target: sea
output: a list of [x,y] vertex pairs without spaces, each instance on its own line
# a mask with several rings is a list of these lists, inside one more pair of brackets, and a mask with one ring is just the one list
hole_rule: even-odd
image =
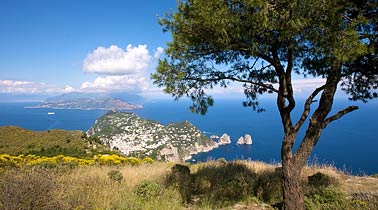
[[[193,156],[190,162],[195,162],[220,159],[233,160],[239,159],[263,161],[270,163],[280,163],[280,151],[283,134],[283,130],[277,108],[273,99],[260,99],[261,106],[265,108],[266,112],[258,113],[247,107],[242,107],[242,100],[217,100],[204,116],[189,112],[190,101],[184,100],[177,101],[167,100],[152,100],[144,102],[143,109],[132,111],[141,117],[166,124],[188,120],[207,135],[221,135],[225,133],[231,136],[231,144],[225,145],[206,153],[201,153]],[[351,174],[360,175],[378,174],[378,101],[373,101],[368,103],[357,103],[359,110],[350,113],[338,120],[331,123],[324,131],[309,160],[309,164],[321,164],[330,165]],[[78,130],[86,131],[93,125],[96,119],[107,112],[100,110],[84,110],[35,108],[24,108],[38,103],[0,103],[0,126],[14,125],[37,131],[42,131],[55,129]],[[253,140],[253,145],[236,145],[237,138],[249,133]],[[335,112],[349,105],[356,105],[356,102],[351,102],[343,99],[335,100],[334,108]],[[292,115],[294,119],[298,119],[303,108],[303,101],[299,101]],[[298,139],[305,134],[305,129],[301,129]],[[298,147],[299,143],[297,141],[294,148]]]

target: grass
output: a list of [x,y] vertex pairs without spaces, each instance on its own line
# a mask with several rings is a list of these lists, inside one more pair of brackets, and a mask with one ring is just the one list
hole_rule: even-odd
[[[220,161],[210,161],[203,163],[188,165],[190,172],[189,180],[191,184],[187,185],[192,189],[190,202],[186,203],[182,198],[179,183],[167,182],[172,175],[172,168],[176,165],[172,163],[158,162],[148,164],[130,165],[102,165],[80,166],[49,169],[35,166],[29,166],[15,167],[0,171],[0,209],[51,209],[52,205],[56,209],[195,209],[273,209],[278,206],[281,198],[279,165],[272,165],[260,162],[250,161],[236,161],[232,162]],[[304,169],[302,181],[306,191],[306,204],[308,209],[378,209],[378,178],[364,176],[360,177],[348,175],[329,166],[309,166]],[[319,172],[330,177],[332,181],[329,186],[312,187],[307,185],[307,177]],[[121,175],[123,179],[115,179],[108,176],[115,171]],[[175,180],[181,182],[180,178]],[[148,195],[148,199],[143,195]]]
[[80,167],[63,176],[59,177],[58,182],[60,185],[56,192],[64,192],[57,196],[64,200],[69,209],[81,207],[84,209],[155,209],[154,206],[159,206],[165,209],[179,209],[181,206],[179,194],[173,190],[167,189],[156,199],[145,201],[141,200],[132,192],[136,185],[146,180],[151,180],[163,185],[164,178],[170,169],[170,165],[165,163],[158,163],[151,165],[131,166],[119,167],[115,168],[125,177],[120,182],[116,182],[107,176],[108,172],[114,169],[114,167],[103,166],[101,167]]
[[[19,195],[16,199],[3,199],[0,203],[0,209],[19,209],[17,208],[7,208],[13,206],[29,197],[45,198],[43,203],[54,203],[54,209],[156,209],[156,206],[160,206],[164,209],[181,209],[180,195],[174,190],[168,188],[163,190],[155,199],[148,201],[141,200],[138,196],[134,195],[133,190],[135,186],[145,180],[150,180],[155,182],[162,186],[164,178],[169,171],[171,164],[165,163],[157,163],[137,166],[124,166],[120,167],[110,166],[87,166],[77,167],[73,169],[59,171],[50,169],[32,168],[16,168],[2,172],[0,182],[1,189],[8,189],[19,193],[12,193]],[[125,177],[119,181],[115,181],[108,177],[108,173],[113,170],[117,170]],[[42,191],[36,194],[35,180],[39,180],[39,183],[49,183],[44,185],[51,191],[47,192]],[[36,208],[35,204],[29,203],[23,209],[31,209]],[[41,174],[51,174],[47,179],[41,178]],[[2,191],[0,197],[4,198],[4,195],[9,194],[7,191]],[[37,209],[43,209],[39,205]]]
[[310,165],[312,166],[305,167],[302,173],[303,179],[318,172],[320,172],[330,177],[335,180],[338,184],[338,186],[341,190],[347,194],[351,194],[357,192],[373,193],[378,195],[378,179],[373,176],[354,176],[342,171],[338,170],[334,166],[330,165]]

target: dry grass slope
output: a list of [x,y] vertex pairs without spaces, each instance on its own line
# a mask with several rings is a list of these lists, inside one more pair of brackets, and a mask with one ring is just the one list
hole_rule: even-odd
[[[167,179],[171,174],[174,163],[168,163],[158,162],[149,164],[109,166],[107,165],[77,166],[71,169],[63,168],[48,169],[36,166],[16,168],[0,171],[0,209],[51,209],[52,204],[57,209],[188,209],[233,209],[237,210],[246,209],[273,209],[279,206],[279,165],[272,165],[260,162],[248,161],[237,161],[233,162],[219,161],[212,161],[204,163],[189,165],[192,183],[190,187],[192,191],[190,203],[184,203],[177,185],[167,185]],[[378,178],[368,177],[358,177],[345,174],[328,166],[310,166],[305,169],[303,175],[303,184],[306,186],[308,209],[378,209]],[[332,185],[321,189],[326,189],[318,191],[308,186],[308,177],[319,172],[332,179]],[[135,189],[146,180],[159,186],[159,192],[152,199],[141,197],[135,193]],[[314,199],[323,196],[318,192],[336,192],[335,196],[331,194],[332,199],[343,194],[342,201],[333,200],[322,204],[323,200]],[[123,178],[117,181],[109,177],[109,171],[119,171]],[[148,191],[150,186],[146,184],[142,190]],[[243,194],[236,194],[244,192],[244,188],[248,190]]]

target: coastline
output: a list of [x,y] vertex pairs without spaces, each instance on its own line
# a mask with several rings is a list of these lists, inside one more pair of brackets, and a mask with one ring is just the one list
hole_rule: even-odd
[[[242,107],[239,100],[218,100],[216,105],[210,109],[206,116],[195,115],[188,111],[188,101],[173,102],[169,100],[160,100],[145,102],[142,109],[131,111],[142,117],[155,120],[165,124],[187,120],[191,122],[208,136],[227,132],[232,138],[232,144],[213,149],[203,153],[199,152],[190,156],[198,161],[204,161],[210,159],[224,158],[228,160],[257,160],[267,162],[280,162],[280,146],[282,134],[278,116],[275,110],[274,101],[262,100],[262,105],[266,108],[266,112],[256,113],[249,109]],[[331,165],[353,174],[378,174],[378,167],[375,161],[378,159],[378,154],[375,150],[378,146],[378,140],[373,131],[378,123],[378,115],[377,102],[370,102],[366,104],[357,104],[362,107],[356,112],[346,116],[346,119],[340,120],[326,129],[315,150],[311,157],[311,162],[322,164]],[[42,131],[54,129],[76,130],[87,131],[97,118],[105,114],[107,110],[61,109],[54,115],[47,115],[49,108],[31,109],[24,109],[25,106],[36,105],[37,102],[15,102],[13,103],[0,103],[0,125],[14,125],[37,131]],[[236,140],[246,133],[251,133],[253,138],[253,147],[236,145]],[[345,100],[337,100],[335,104],[335,109],[342,108],[351,103]],[[185,157],[190,160],[188,153]],[[296,113],[301,110],[300,106]]]

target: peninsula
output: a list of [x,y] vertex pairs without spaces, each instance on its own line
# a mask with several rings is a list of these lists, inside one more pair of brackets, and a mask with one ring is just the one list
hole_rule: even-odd
[[92,94],[78,93],[69,93],[46,99],[44,102],[38,105],[26,107],[27,108],[40,108],[63,109],[71,109],[94,110],[134,110],[143,108],[143,106],[139,104],[132,104],[124,100],[119,98],[115,98],[109,95]]

